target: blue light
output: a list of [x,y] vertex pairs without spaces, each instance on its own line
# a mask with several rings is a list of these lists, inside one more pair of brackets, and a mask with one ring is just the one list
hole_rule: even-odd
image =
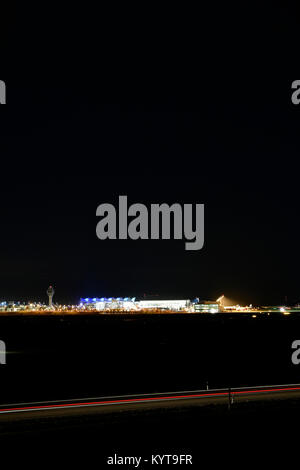
[[104,301],[106,299],[102,298],[101,297],[101,301]]
[[93,298],[93,301],[96,302],[97,300],[97,298]]

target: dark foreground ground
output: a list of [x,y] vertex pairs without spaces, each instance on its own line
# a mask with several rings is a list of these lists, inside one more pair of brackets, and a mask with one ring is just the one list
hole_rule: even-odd
[[300,366],[292,363],[292,343],[300,337],[300,317],[298,313],[285,316],[281,314],[261,315],[254,319],[250,314],[236,314],[212,315],[129,315],[117,316],[106,315],[63,317],[40,316],[26,317],[0,317],[0,338],[7,344],[7,365],[0,365],[0,403],[89,397],[111,395],[205,389],[208,382],[209,388],[235,387],[257,385],[300,383]]
[[[5,341],[8,349],[7,364],[1,366],[0,404],[24,401],[67,399],[120,394],[164,392],[186,390],[205,389],[207,381],[210,388],[276,384],[300,383],[300,367],[291,362],[291,343],[300,337],[300,315],[284,316],[279,314],[254,318],[242,315],[188,316],[122,317],[29,318],[0,318],[1,339]],[[113,410],[106,414],[82,414],[74,416],[41,416],[38,420],[26,419],[21,422],[0,423],[0,456],[11,468],[72,468],[97,469],[108,468],[107,459],[115,454],[123,456],[139,456],[151,460],[151,454],[192,454],[193,468],[224,467],[232,468],[281,466],[285,468],[298,461],[300,409],[300,399],[292,397],[287,400],[273,400],[234,404],[230,412],[226,403],[197,407],[194,403],[184,406]],[[138,468],[152,468],[148,461]],[[135,468],[128,466],[118,466],[122,468]]]

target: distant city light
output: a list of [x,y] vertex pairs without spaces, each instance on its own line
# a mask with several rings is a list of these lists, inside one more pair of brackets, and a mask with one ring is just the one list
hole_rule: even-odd
[[34,311],[38,314],[53,314],[61,312],[64,314],[72,313],[95,314],[104,314],[108,313],[112,314],[131,313],[188,313],[208,315],[221,314],[223,315],[235,313],[236,315],[247,314],[251,314],[252,318],[256,318],[262,314],[268,316],[277,312],[285,315],[289,315],[293,312],[300,312],[300,303],[293,306],[274,306],[256,307],[251,304],[244,306],[238,304],[237,302],[228,304],[228,299],[223,295],[216,300],[201,300],[198,296],[194,300],[184,299],[179,300],[175,299],[163,300],[154,299],[152,300],[143,298],[139,299],[135,297],[93,297],[80,298],[78,304],[52,304],[52,298],[54,294],[54,288],[50,286],[47,291],[50,303],[33,301],[25,302],[6,300],[0,299],[0,313],[11,312],[29,313]]

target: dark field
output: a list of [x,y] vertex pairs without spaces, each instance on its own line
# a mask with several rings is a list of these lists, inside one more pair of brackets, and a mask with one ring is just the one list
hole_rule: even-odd
[[0,365],[1,381],[0,399],[2,403],[18,401],[44,400],[112,395],[131,393],[189,390],[206,388],[207,381],[210,388],[218,387],[292,383],[300,383],[300,367],[291,363],[291,343],[300,336],[300,316],[296,314],[287,317],[280,314],[264,315],[253,318],[249,314],[236,314],[212,315],[130,315],[60,316],[22,316],[0,317],[0,338],[6,342],[8,352],[6,365]]

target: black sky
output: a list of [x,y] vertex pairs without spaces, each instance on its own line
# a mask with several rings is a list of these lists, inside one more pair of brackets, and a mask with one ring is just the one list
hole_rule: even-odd
[[[56,301],[75,301],[81,296],[157,294],[161,296],[215,298],[223,293],[241,302],[270,303],[296,302],[300,300],[298,276],[299,254],[299,190],[300,108],[291,104],[291,82],[299,78],[293,68],[297,58],[294,53],[299,25],[296,13],[286,7],[230,10],[174,11],[140,10],[92,11],[87,5],[78,10],[46,8],[9,11],[2,32],[2,57],[1,78],[7,81],[8,104],[0,109],[1,198],[0,297],[4,299],[45,299],[45,290],[50,283],[56,287]],[[127,194],[130,203],[205,203],[205,247],[199,252],[184,251],[184,242],[152,241],[99,241],[95,234],[97,206],[104,202],[116,203],[120,194]]]

